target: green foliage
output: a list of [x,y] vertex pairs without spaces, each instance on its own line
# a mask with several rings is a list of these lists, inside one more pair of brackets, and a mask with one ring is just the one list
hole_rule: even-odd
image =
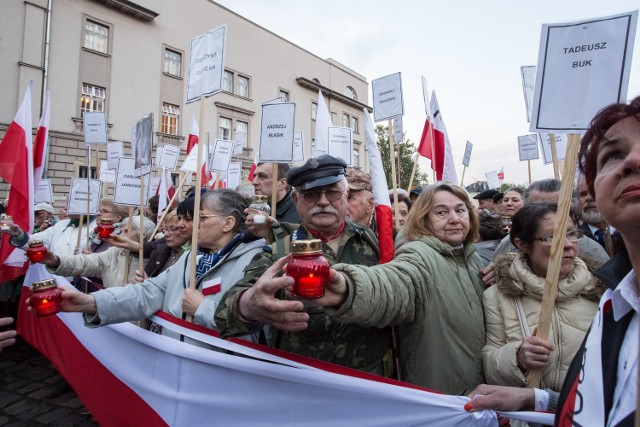
[[[410,180],[414,165],[413,157],[417,150],[413,142],[407,139],[398,144],[394,144],[397,182],[398,187],[406,190],[409,186],[409,180]],[[377,138],[377,145],[380,151],[384,170],[389,189],[393,184],[391,177],[391,171],[389,139],[387,126],[377,125],[375,131]],[[422,186],[427,185],[428,181],[427,174],[421,172],[418,165],[412,186]]]

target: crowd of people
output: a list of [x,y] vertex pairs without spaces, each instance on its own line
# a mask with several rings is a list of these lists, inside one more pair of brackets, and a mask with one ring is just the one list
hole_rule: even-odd
[[[51,205],[39,204],[34,207],[37,231],[29,235],[14,224],[6,230],[12,246],[25,248],[30,240],[43,240],[50,254],[42,261],[53,274],[68,277],[78,289],[64,289],[63,311],[82,312],[89,327],[147,318],[159,309],[183,319],[190,315],[196,324],[219,331],[222,337],[239,337],[286,351],[451,394],[471,396],[465,410],[556,410],[556,424],[597,419],[599,425],[630,425],[635,414],[637,379],[640,252],[636,238],[640,231],[640,96],[627,104],[613,104],[596,115],[581,142],[580,167],[572,208],[562,233],[557,297],[553,306],[551,328],[546,339],[536,336],[559,210],[561,181],[547,178],[523,187],[482,191],[473,198],[456,184],[440,183],[402,193],[398,198],[394,260],[380,265],[371,179],[365,172],[351,168],[341,159],[324,154],[295,168],[285,164],[259,163],[252,183],[255,194],[276,198],[276,211],[264,221],[253,221],[257,214],[243,194],[229,189],[202,192],[198,229],[193,229],[194,197],[188,197],[163,218],[158,236],[143,243],[144,260],[137,259],[140,245],[137,234],[150,235],[154,222],[130,216],[108,198],[101,200],[97,217],[116,221],[116,232],[105,240],[92,235],[96,217],[83,218],[89,227],[78,227],[78,217],[55,218]],[[318,239],[331,269],[324,297],[305,301],[293,296],[293,279],[286,274],[292,241]],[[191,234],[198,234],[195,288],[189,286]],[[153,330],[173,338],[204,346],[173,331],[146,325]],[[531,370],[542,370],[541,388],[533,388],[528,379]],[[15,331],[0,332],[0,348],[13,344]],[[89,277],[92,293],[79,277]],[[591,401],[603,401],[605,406],[590,406]],[[0,326],[10,324],[10,318],[1,318]],[[135,270],[141,260],[145,268]]]

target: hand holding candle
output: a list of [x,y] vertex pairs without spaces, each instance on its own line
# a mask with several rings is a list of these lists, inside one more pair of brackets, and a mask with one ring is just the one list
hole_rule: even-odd
[[320,240],[315,239],[313,240],[300,240],[291,242],[291,251],[293,255],[293,259],[287,264],[286,274],[294,279],[293,294],[297,297],[309,299],[321,298],[325,294],[325,285],[328,279],[330,267],[328,262],[322,254],[322,244]]

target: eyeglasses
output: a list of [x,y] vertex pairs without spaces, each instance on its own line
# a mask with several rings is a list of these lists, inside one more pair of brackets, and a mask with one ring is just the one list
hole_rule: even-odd
[[171,234],[175,233],[180,232],[180,228],[176,227],[169,227],[162,230],[161,230],[163,234]]
[[101,214],[111,214],[109,213],[113,214],[115,212],[108,210],[104,209],[100,209],[97,211]]
[[208,215],[204,214],[199,214],[200,223],[201,222],[203,222],[209,218],[216,217],[221,217],[223,218],[227,216],[225,215],[218,215],[212,214]]
[[[581,229],[573,229],[566,232],[565,236],[570,242],[575,243],[585,235]],[[546,244],[552,244],[553,234],[549,234],[541,237],[534,237],[535,240],[540,241]]]
[[330,202],[335,202],[341,199],[344,194],[346,194],[346,191],[334,190],[322,190],[318,191],[314,191],[300,192],[300,196],[308,203],[313,203],[317,202],[320,198],[323,193],[326,197]]

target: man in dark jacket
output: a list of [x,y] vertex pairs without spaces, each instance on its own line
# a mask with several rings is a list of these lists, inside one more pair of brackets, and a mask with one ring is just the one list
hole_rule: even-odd
[[[292,190],[286,179],[287,173],[290,169],[289,165],[285,163],[277,163],[277,201],[275,217],[279,222],[293,223],[297,224],[301,221],[292,198]],[[273,178],[273,163],[259,163],[256,168],[254,174],[254,179],[252,183],[254,187],[256,195],[267,195],[269,205],[271,205]]]

